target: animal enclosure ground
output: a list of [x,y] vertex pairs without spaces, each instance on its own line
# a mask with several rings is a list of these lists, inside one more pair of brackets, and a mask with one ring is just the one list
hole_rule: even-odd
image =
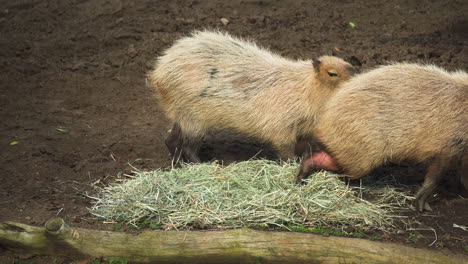
[[[347,56],[355,55],[367,69],[390,60],[434,63],[451,70],[457,69],[468,70],[468,3],[464,1],[303,1],[288,0],[280,1],[120,1],[22,0],[0,2],[0,136],[1,140],[0,163],[0,221],[14,221],[41,226],[50,218],[58,215],[72,226],[104,230],[109,227],[90,217],[87,209],[91,202],[81,194],[92,184],[103,186],[132,171],[131,165],[141,169],[169,168],[170,161],[163,141],[170,126],[145,83],[145,73],[151,68],[153,60],[176,39],[195,29],[220,28],[235,35],[249,38],[279,54],[291,58],[308,58],[330,53],[336,47]],[[442,251],[448,254],[468,254],[468,232],[452,225],[468,225],[468,205],[467,194],[446,183],[432,203],[434,214],[411,213],[409,217],[415,230],[402,230],[401,234],[380,234],[386,240]],[[264,145],[227,134],[214,136],[201,153],[204,160],[218,159],[227,162],[248,159],[262,149]],[[423,176],[422,167],[401,165],[378,169],[377,175],[392,174],[408,184],[420,184]],[[50,263],[48,259],[33,257],[34,263]],[[223,17],[231,22],[224,27],[218,20]],[[261,156],[274,157],[270,150],[261,152]],[[435,238],[431,227],[437,232],[437,241],[429,247]],[[0,262],[8,260],[0,256]]]

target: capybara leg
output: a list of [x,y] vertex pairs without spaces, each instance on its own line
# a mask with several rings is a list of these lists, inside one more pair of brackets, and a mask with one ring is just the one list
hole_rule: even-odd
[[312,152],[311,147],[309,140],[305,139],[298,139],[295,145],[294,152],[295,155],[299,157],[302,157],[303,153],[307,151]]
[[182,148],[183,144],[182,133],[180,126],[178,123],[174,123],[169,136],[165,139],[165,143],[168,149],[173,160],[177,162],[181,159],[182,155]]
[[458,170],[458,172],[460,176],[461,183],[462,183],[466,191],[468,191],[468,154],[465,154],[462,158],[460,166]]
[[423,185],[419,190],[416,195],[417,205],[417,210],[422,213],[424,210],[429,211],[433,211],[427,202],[428,197],[434,192],[440,181],[445,170],[449,167],[450,163],[451,163],[449,159],[441,158],[437,158],[428,166]]
[[298,184],[303,183],[303,180],[307,178],[309,175],[313,173],[315,169],[313,165],[313,162],[311,158],[312,157],[312,153],[313,152],[305,150],[302,155],[302,159],[300,164],[299,169],[296,175],[296,183]]
[[201,162],[198,156],[199,147],[200,147],[202,141],[201,137],[192,136],[188,134],[184,134],[183,137],[183,144],[182,149],[184,158],[187,162],[194,163],[201,163]]

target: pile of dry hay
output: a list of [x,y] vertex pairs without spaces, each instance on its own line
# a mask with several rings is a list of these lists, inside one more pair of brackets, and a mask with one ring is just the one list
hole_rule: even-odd
[[268,160],[253,160],[224,166],[215,163],[209,164],[185,165],[180,168],[166,171],[138,172],[132,178],[120,184],[114,184],[99,191],[93,206],[90,210],[92,214],[106,220],[136,224],[145,219],[150,219],[165,226],[166,228],[187,229],[195,224],[214,228],[233,228],[237,227],[275,225],[280,226],[292,225],[313,226],[318,225],[340,227],[351,226],[359,230],[374,229],[385,229],[391,226],[397,216],[394,210],[408,205],[409,196],[388,187],[373,188],[364,190],[371,193],[375,200],[371,202],[359,198],[362,193],[362,188],[352,188],[334,174],[327,172],[321,172],[311,175],[306,185],[294,185],[294,176],[298,163],[285,163],[281,165]]

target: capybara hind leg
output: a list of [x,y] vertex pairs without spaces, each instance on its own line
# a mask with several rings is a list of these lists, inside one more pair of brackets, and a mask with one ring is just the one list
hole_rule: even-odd
[[168,149],[173,160],[177,162],[181,159],[182,155],[182,149],[183,145],[182,132],[179,124],[178,123],[174,123],[169,136],[165,139],[165,143]]
[[428,211],[432,211],[432,210],[427,201],[429,197],[434,191],[438,185],[442,177],[441,177],[451,163],[449,159],[443,158],[437,158],[428,166],[423,185],[416,194],[417,206],[418,211],[421,212],[425,210]]
[[292,146],[287,146],[290,148],[283,148],[279,150],[276,150],[277,157],[282,161],[287,161],[291,159],[294,159],[295,157],[294,150],[290,147]]
[[295,158],[295,145],[296,139],[294,138],[277,138],[272,140],[274,149],[275,149],[277,157],[278,158],[282,161],[286,161]]

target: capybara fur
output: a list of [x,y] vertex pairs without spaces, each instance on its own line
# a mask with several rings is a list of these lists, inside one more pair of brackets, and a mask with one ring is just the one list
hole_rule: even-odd
[[[462,164],[461,177],[465,186],[468,179],[466,165],[468,154],[468,74],[460,71],[448,72],[435,66],[404,63],[397,63],[380,67],[354,77],[340,86],[336,93],[326,102],[319,120],[313,130],[318,147],[311,153],[306,153],[297,176],[298,183],[313,171],[319,169],[335,170],[343,173],[354,179],[362,177],[381,165],[390,162],[409,161],[429,163],[424,183],[417,194],[419,211],[430,208],[426,201],[436,188],[441,177],[447,168],[458,163]],[[323,162],[316,162],[319,157]]]
[[272,144],[282,159],[294,157],[294,146],[297,138],[310,136],[314,123],[323,104],[336,90],[338,84],[350,78],[357,71],[352,65],[335,56],[323,56],[317,59],[294,61],[281,57],[259,47],[252,42],[242,40],[221,32],[199,31],[188,37],[180,39],[160,57],[156,61],[154,70],[148,74],[149,82],[167,115],[174,123],[172,133],[166,140],[166,144],[174,157],[180,156],[190,162],[199,162],[198,149],[206,133],[211,130],[225,130],[234,131]]

